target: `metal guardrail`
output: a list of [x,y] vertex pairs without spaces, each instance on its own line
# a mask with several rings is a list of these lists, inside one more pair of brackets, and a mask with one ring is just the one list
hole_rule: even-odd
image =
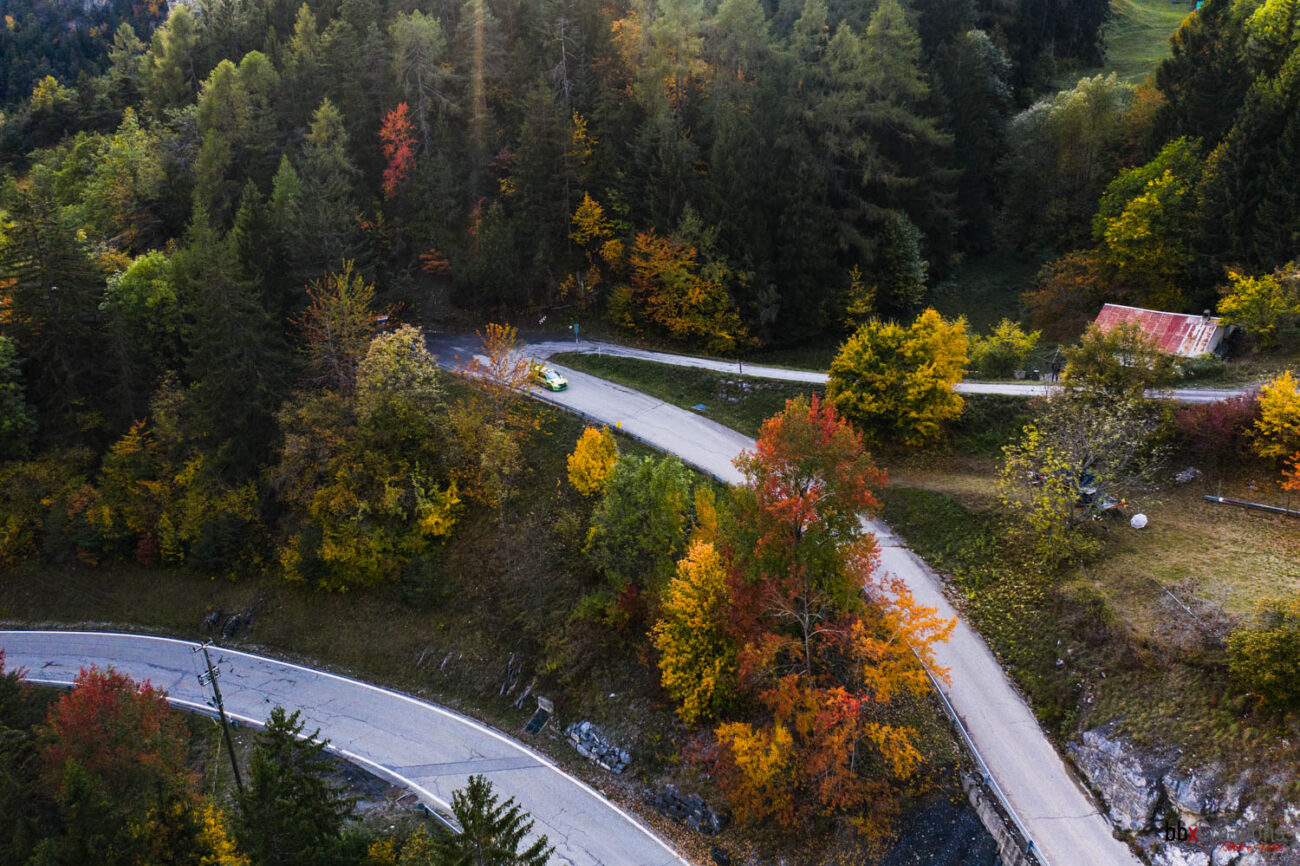
[[[1026,840],[1025,854],[1035,859],[1043,866],[1053,866],[1035,846],[1031,835],[1018,816],[992,774],[970,735],[933,675],[917,655],[918,660],[940,699],[946,714],[959,733],[969,753],[980,769],[982,780],[995,794],[1003,810],[1011,819],[1022,838]],[[608,423],[574,407],[563,404],[551,398],[549,394],[536,389],[530,389],[529,396],[594,423],[608,427]],[[619,432],[658,450],[659,446],[632,432],[619,427]],[[730,483],[707,468],[699,466],[693,467],[724,483]]]
[[1011,818],[1022,838],[1026,840],[1025,854],[1032,857],[1044,866],[1052,866],[1039,849],[1035,847],[1031,834],[1021,821],[983,759],[977,747],[932,673],[922,665],[951,722],[958,731],[969,753],[976,763],[980,771],[982,780],[995,794],[1005,813]]

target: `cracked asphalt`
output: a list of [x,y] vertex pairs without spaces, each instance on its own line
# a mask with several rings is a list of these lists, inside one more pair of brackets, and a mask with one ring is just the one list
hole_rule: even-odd
[[[447,807],[453,791],[464,786],[470,774],[485,774],[503,796],[513,796],[535,821],[535,834],[546,834],[556,850],[552,863],[580,866],[678,866],[687,863],[664,840],[582,782],[566,774],[546,758],[505,735],[457,713],[410,696],[340,676],[234,650],[214,647],[209,651],[221,672],[219,682],[228,713],[242,723],[261,724],[276,704],[302,711],[307,730],[319,728],[336,752],[395,783],[416,791],[427,804]],[[25,666],[32,681],[69,685],[83,666],[111,667],[167,690],[172,703],[205,711],[208,695],[198,683],[201,661],[192,642],[141,635],[62,631],[9,631],[0,631],[0,643],[9,669]]]
[[[980,635],[960,615],[944,595],[939,577],[881,522],[870,523],[881,549],[879,569],[903,579],[920,603],[937,608],[941,616],[958,618],[952,639],[936,648],[936,662],[948,671],[948,682],[940,686],[1039,852],[1050,866],[1124,866],[1140,862],[1126,844],[1115,838],[1111,824],[1042,731],[1034,715]],[[556,393],[534,389],[534,396],[626,432],[729,484],[742,480],[732,462],[741,450],[753,448],[754,440],[696,414],[619,385],[553,364],[570,381],[569,389]],[[563,351],[600,352],[729,372],[738,370],[736,363],[651,352],[606,344],[551,341],[528,344],[523,351],[542,359]],[[428,343],[442,365],[454,367],[472,357],[475,337],[433,336]],[[743,373],[809,382],[824,381],[824,374],[745,365]],[[994,385],[998,393],[1019,393],[1013,385]]]

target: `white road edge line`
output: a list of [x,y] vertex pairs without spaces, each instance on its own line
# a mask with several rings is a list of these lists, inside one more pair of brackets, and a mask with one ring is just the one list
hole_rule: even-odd
[[[275,663],[304,672],[358,685],[389,695],[468,725],[535,759],[554,772],[579,786],[591,796],[611,808],[631,823],[684,866],[691,866],[690,862],[638,819],[580,779],[565,772],[544,755],[469,717],[433,703],[415,698],[397,691],[353,678],[227,647],[215,646],[222,652]],[[200,642],[154,635],[123,632],[97,632],[93,631],[44,629],[40,630],[0,630],[0,635],[8,632],[23,634],[72,634],[101,637],[120,637],[155,640],[192,647]]]

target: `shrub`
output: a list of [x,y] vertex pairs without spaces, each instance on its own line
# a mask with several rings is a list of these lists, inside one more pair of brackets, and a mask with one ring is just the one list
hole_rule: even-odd
[[1282,706],[1300,706],[1300,603],[1294,601],[1287,603],[1275,601],[1264,602],[1260,624],[1237,628],[1228,639],[1229,668],[1233,676],[1245,687],[1271,704]]
[[1180,378],[1189,380],[1206,381],[1215,380],[1223,377],[1227,370],[1227,363],[1220,357],[1212,353],[1205,353],[1189,359],[1184,359],[1176,362],[1175,367]]
[[1016,369],[1024,369],[1027,360],[1038,342],[1041,332],[1037,331],[1026,333],[1019,324],[1004,318],[988,337],[972,337],[970,355],[973,366],[983,375],[993,378],[1009,378]]
[[1177,430],[1184,446],[1196,457],[1217,462],[1242,457],[1247,453],[1249,432],[1259,416],[1260,407],[1258,397],[1253,394],[1245,394],[1213,403],[1193,404],[1178,409],[1175,417]]

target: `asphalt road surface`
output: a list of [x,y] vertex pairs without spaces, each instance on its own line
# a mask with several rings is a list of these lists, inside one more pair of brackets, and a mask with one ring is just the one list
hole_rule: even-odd
[[[529,344],[528,351],[540,360],[564,352],[612,355],[672,365],[740,374],[752,377],[825,385],[827,373],[696,357],[640,349],[602,342],[585,340],[580,342],[566,341],[546,341]],[[1040,382],[960,382],[955,387],[956,392],[968,394],[990,394],[1020,396],[1042,396],[1051,392],[1057,385]],[[1152,394],[1187,403],[1211,403],[1259,390],[1255,388],[1224,389],[1204,388],[1180,388]]]
[[[242,722],[261,725],[276,704],[301,711],[308,731],[319,728],[336,753],[399,785],[417,792],[426,803],[448,809],[452,793],[476,773],[489,777],[500,796],[513,796],[535,821],[535,835],[545,833],[557,851],[550,862],[586,866],[679,866],[687,864],[668,844],[614,804],[537,753],[501,733],[451,711],[413,697],[340,676],[226,648],[209,650],[221,671],[219,682],[228,714]],[[32,682],[70,685],[82,666],[113,667],[137,680],[147,679],[167,691],[172,703],[209,712],[207,695],[197,680],[202,662],[192,642],[150,636],[61,631],[0,631],[0,648],[5,651],[7,669],[25,667]]]
[[[881,522],[871,522],[881,548],[880,568],[903,579],[921,604],[937,608],[941,616],[958,618],[953,638],[936,649],[936,662],[948,670],[949,682],[940,687],[962,721],[992,775],[1044,859],[1052,866],[1121,866],[1140,862],[1127,846],[1114,837],[1111,825],[1060,757],[985,642],[943,595],[938,577]],[[740,451],[755,446],[752,439],[698,415],[620,385],[553,364],[570,382],[568,389],[556,393],[534,389],[539,398],[625,432],[724,481],[734,484],[741,479],[732,462]],[[459,366],[474,355],[474,337],[431,337],[429,346],[445,366]],[[538,359],[576,348],[572,341],[528,344],[525,351]],[[735,372],[737,364],[672,355],[674,364]],[[660,361],[664,355],[599,343],[600,352]],[[820,374],[776,368],[756,368],[793,381],[815,382]],[[577,351],[596,351],[597,343],[577,344]],[[744,372],[752,376],[755,368],[745,364]]]
[[[556,847],[555,863],[651,866],[687,863],[670,846],[622,810],[533,751],[501,733],[444,708],[359,681],[229,649],[220,649],[221,685],[229,712],[242,721],[259,724],[276,704],[301,711],[309,729],[319,727],[339,754],[421,795],[427,803],[445,806],[471,774],[485,774],[503,795],[514,796]],[[980,636],[960,617],[955,634],[935,652],[938,664],[948,669],[950,683],[941,687],[1037,848],[1051,866],[1117,866],[1139,862],[1128,848],[1113,837],[1109,823],[1061,760]],[[175,704],[204,710],[207,696],[198,684],[199,662],[191,643],[147,636],[56,631],[0,631],[8,667],[26,667],[33,681],[70,685],[81,666],[108,666],[166,689]],[[571,384],[564,393],[536,392],[540,398],[625,432],[729,483],[741,480],[731,461],[754,440],[699,416],[604,380],[559,367]],[[937,577],[882,524],[873,524],[882,551],[881,568],[904,579],[920,602],[949,617],[958,616],[941,591]],[[458,366],[473,356],[476,340],[463,337],[432,337],[429,345],[445,366]],[[819,374],[746,366],[744,373],[815,382]],[[566,344],[534,344],[527,349],[538,358],[573,347]],[[693,366],[732,370],[731,363],[685,358]]]

